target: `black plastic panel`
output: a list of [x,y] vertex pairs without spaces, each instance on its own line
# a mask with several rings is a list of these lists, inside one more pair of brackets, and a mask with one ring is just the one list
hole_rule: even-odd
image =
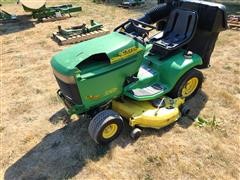
[[157,36],[154,36],[151,40],[156,47],[159,46],[159,54],[160,52],[165,50],[172,51],[177,49],[188,43],[193,37],[195,33],[197,25],[197,13],[194,11],[190,10],[178,9],[180,8],[173,10],[170,15],[169,19],[165,28],[164,29],[163,35],[160,39],[154,38]]
[[[205,68],[209,67],[210,58],[215,46],[219,32],[223,31],[227,29],[227,24],[226,9],[224,5],[218,3],[214,3],[200,0],[181,0],[177,1],[173,0],[169,0],[168,3],[162,4],[155,7],[148,11],[144,16],[138,19],[148,23],[155,23],[161,19],[169,17],[170,12],[177,8],[182,8],[188,10],[192,10],[197,12],[198,18],[198,22],[196,31],[191,41],[184,45],[184,49],[189,50],[201,56],[203,60],[203,65],[199,66],[199,68]],[[154,53],[159,51],[159,47],[153,46],[151,52]],[[169,52],[162,48],[161,52],[162,56],[166,56]]]
[[205,1],[195,0],[181,0],[180,3],[180,7],[186,9],[195,10],[198,14],[198,25],[197,30],[193,38],[184,48],[193,52],[196,53],[201,56],[203,60],[203,64],[197,67],[200,68],[205,68],[209,67],[211,55],[214,49],[218,36],[220,32],[227,29],[227,25],[226,10],[225,6],[222,5],[217,3],[213,3]]
[[82,104],[82,101],[79,93],[78,88],[76,84],[68,84],[62,81],[55,76],[56,79],[59,86],[61,90],[61,91],[66,99],[75,104]]
[[181,0],[180,3],[180,7],[183,8],[196,11],[198,14],[199,19],[198,22],[198,29],[207,30],[205,31],[214,32],[219,32],[226,29],[227,27],[226,14],[226,10],[225,6],[218,3],[213,3],[205,1],[193,0]]

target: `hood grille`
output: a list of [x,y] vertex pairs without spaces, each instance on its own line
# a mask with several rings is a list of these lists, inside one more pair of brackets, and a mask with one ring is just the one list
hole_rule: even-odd
[[66,99],[69,101],[74,104],[82,104],[82,102],[79,92],[77,85],[78,84],[68,84],[64,82],[55,76],[56,79],[61,91]]

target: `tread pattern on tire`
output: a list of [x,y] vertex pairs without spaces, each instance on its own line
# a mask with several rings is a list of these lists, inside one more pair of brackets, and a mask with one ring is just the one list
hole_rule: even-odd
[[119,118],[122,119],[121,116],[112,110],[105,110],[101,112],[94,116],[92,120],[91,120],[89,125],[88,127],[88,131],[93,140],[97,143],[100,143],[97,140],[97,136],[100,130],[101,130],[100,127],[103,126],[101,125],[106,123],[110,120],[115,118]]

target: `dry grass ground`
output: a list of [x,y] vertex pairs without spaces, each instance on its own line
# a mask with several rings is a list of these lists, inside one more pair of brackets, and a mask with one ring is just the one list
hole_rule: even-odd
[[[56,98],[57,85],[49,63],[52,56],[64,48],[59,46],[50,39],[51,33],[56,31],[58,25],[68,26],[88,21],[94,19],[104,24],[107,28],[112,29],[117,25],[130,17],[138,17],[144,10],[126,10],[117,8],[113,6],[98,5],[87,1],[82,1],[83,12],[79,13],[76,17],[62,21],[36,24],[34,28],[31,22],[23,22],[0,26],[1,57],[0,61],[1,65],[1,117],[0,132],[1,138],[0,171],[0,178],[9,180],[18,179],[147,179],[240,179],[240,119],[239,115],[240,107],[239,103],[240,97],[240,60],[240,32],[229,30],[221,33],[212,57],[211,68],[203,71],[206,80],[201,91],[189,102],[195,115],[199,114],[205,122],[203,127],[199,127],[199,123],[193,121],[187,118],[183,118],[177,123],[161,130],[151,130],[145,129],[141,138],[135,142],[129,137],[129,129],[125,130],[121,136],[108,147],[98,146],[90,138],[87,131],[88,120],[75,121],[66,126],[60,121],[66,118],[62,105]],[[4,6],[8,11],[21,15],[25,14],[19,6],[13,4]]]

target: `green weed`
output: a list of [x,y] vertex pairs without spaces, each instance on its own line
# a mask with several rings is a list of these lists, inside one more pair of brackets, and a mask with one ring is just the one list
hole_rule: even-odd
[[198,117],[195,122],[195,124],[196,126],[201,128],[204,127],[210,127],[212,129],[217,129],[219,127],[219,123],[216,119],[216,116],[214,115],[212,119],[209,120],[202,117]]

